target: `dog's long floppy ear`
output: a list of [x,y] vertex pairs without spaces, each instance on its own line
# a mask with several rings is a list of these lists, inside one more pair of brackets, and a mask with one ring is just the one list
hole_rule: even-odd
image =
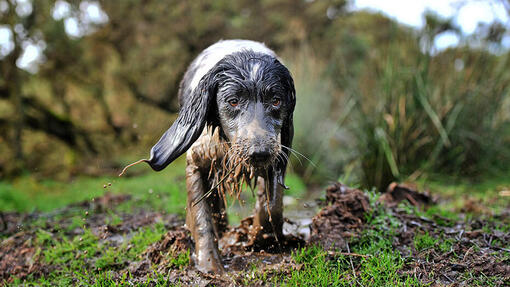
[[285,184],[284,179],[287,166],[290,155],[290,149],[292,146],[292,142],[294,134],[293,117],[293,113],[296,101],[294,84],[289,72],[288,85],[289,85],[288,102],[288,115],[282,127],[281,134],[281,144],[285,146],[283,150],[287,155],[286,159],[279,161],[276,167],[276,173],[277,181],[283,188],[288,189],[288,188]]
[[154,170],[159,171],[163,169],[178,157],[188,150],[191,146],[198,138],[202,132],[206,123],[211,103],[213,100],[216,88],[212,80],[211,73],[207,73],[200,81],[198,85],[184,102],[180,109],[178,117],[169,129],[163,135],[157,143],[152,148],[150,154],[150,159],[146,161]]

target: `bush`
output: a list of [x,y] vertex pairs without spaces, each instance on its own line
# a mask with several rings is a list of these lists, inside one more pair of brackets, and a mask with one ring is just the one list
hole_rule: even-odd
[[[296,149],[309,157],[316,167],[305,161],[304,168],[294,161],[295,169],[309,181],[329,179],[333,180],[343,174],[343,179],[360,182],[367,187],[375,186],[382,191],[391,181],[413,179],[425,173],[445,173],[450,175],[474,177],[482,172],[508,170],[510,157],[510,92],[510,71],[504,68],[510,65],[508,54],[496,55],[481,49],[460,48],[448,50],[435,56],[423,53],[418,44],[420,38],[413,36],[416,42],[402,41],[377,48],[368,54],[364,39],[353,40],[352,35],[340,36],[340,42],[329,63],[323,62],[306,48],[293,57],[294,61],[290,65],[295,77],[298,99],[295,115],[296,130],[294,144]],[[346,51],[342,51],[345,41],[356,42]],[[351,70],[339,68],[350,66],[355,67]]]

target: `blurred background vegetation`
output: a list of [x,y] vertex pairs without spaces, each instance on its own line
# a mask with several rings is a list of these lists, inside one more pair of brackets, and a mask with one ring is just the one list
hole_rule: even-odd
[[[470,179],[507,175],[510,170],[510,54],[502,39],[510,34],[508,23],[495,22],[479,26],[473,35],[464,35],[451,18],[445,19],[429,10],[425,15],[425,26],[421,29],[409,28],[380,13],[348,9],[352,2],[339,0],[296,1],[292,0],[254,1],[160,1],[150,0],[92,1],[0,0],[0,31],[9,38],[0,48],[0,177],[5,183],[20,177],[68,181],[79,176],[112,176],[125,164],[148,155],[150,148],[176,117],[178,84],[187,66],[200,51],[220,39],[245,38],[264,42],[278,53],[292,72],[296,83],[298,102],[295,114],[296,133],[293,147],[311,160],[293,158],[291,169],[309,185],[339,179],[364,186],[384,189],[393,180],[414,180],[436,174]],[[443,33],[454,33],[461,39],[460,44],[440,51],[433,45],[434,39]],[[22,60],[29,49],[35,49],[38,56],[30,65],[23,65]],[[504,0],[505,13],[510,14],[510,1]]]

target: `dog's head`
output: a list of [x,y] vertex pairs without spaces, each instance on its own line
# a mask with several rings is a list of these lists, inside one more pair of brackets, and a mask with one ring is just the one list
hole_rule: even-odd
[[[204,75],[189,97],[184,98],[178,118],[151,150],[151,157],[148,162],[154,170],[162,169],[187,150],[200,135],[205,125],[219,126],[223,137],[232,147],[234,153],[255,168],[266,168],[274,163],[279,183],[283,185],[283,179],[293,135],[292,115],[295,107],[295,92],[293,80],[288,69],[275,58],[269,55],[253,52],[247,50],[228,55],[221,60]],[[188,89],[192,87],[181,86],[182,89]]]

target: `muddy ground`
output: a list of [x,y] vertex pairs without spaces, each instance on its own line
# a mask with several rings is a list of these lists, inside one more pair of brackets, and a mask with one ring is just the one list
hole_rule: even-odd
[[[16,284],[24,282],[38,282],[60,270],[64,264],[72,264],[72,260],[66,263],[52,264],[43,256],[44,248],[40,243],[41,232],[58,242],[61,236],[71,238],[82,235],[85,229],[90,230],[98,238],[102,246],[119,246],[141,228],[161,223],[168,232],[141,252],[135,260],[109,263],[107,270],[98,270],[97,258],[90,256],[83,263],[86,269],[106,272],[113,281],[124,280],[129,273],[126,283],[135,284],[149,281],[157,274],[163,274],[167,283],[204,286],[272,285],[276,282],[284,282],[285,278],[304,267],[294,260],[292,254],[297,248],[318,245],[326,249],[331,260],[340,255],[349,258],[354,279],[364,263],[364,259],[375,255],[354,253],[353,249],[369,232],[394,226],[391,237],[391,246],[403,256],[404,263],[399,273],[416,277],[420,283],[430,286],[473,286],[481,276],[490,278],[493,286],[510,286],[510,255],[509,208],[499,214],[481,219],[463,214],[454,219],[440,215],[425,216],[422,211],[438,203],[438,199],[433,199],[427,194],[416,191],[413,186],[392,184],[386,193],[376,199],[359,190],[337,183],[326,189],[325,200],[317,200],[321,208],[305,229],[299,224],[290,220],[286,221],[287,240],[283,242],[268,241],[268,246],[250,246],[247,239],[251,218],[244,219],[239,226],[230,229],[220,243],[227,274],[221,276],[201,273],[193,267],[192,258],[186,264],[177,266],[172,259],[178,254],[193,253],[193,243],[181,216],[148,211],[142,209],[127,213],[119,212],[117,222],[111,220],[112,210],[121,203],[131,200],[129,196],[106,194],[102,197],[48,213],[37,213],[23,214],[12,212],[0,213],[0,282],[7,284]],[[371,219],[378,214],[386,223],[382,225]],[[76,215],[85,211],[81,224],[76,224]],[[76,260],[80,260],[83,251],[76,251]],[[428,238],[437,238],[437,241],[427,242]],[[265,276],[253,276],[254,272]],[[74,283],[84,282],[76,278]]]

